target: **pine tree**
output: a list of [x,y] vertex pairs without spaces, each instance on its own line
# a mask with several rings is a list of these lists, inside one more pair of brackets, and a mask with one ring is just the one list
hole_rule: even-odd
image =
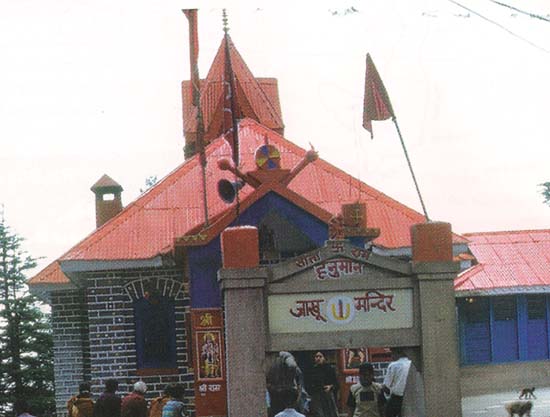
[[54,409],[53,380],[53,344],[49,316],[43,312],[37,299],[28,292],[25,273],[36,266],[36,260],[27,254],[21,247],[23,239],[12,231],[0,217],[0,415],[17,399],[26,399],[36,415],[43,415]]
[[546,182],[538,185],[541,187],[542,187],[541,194],[544,198],[544,204],[550,205],[550,182]]

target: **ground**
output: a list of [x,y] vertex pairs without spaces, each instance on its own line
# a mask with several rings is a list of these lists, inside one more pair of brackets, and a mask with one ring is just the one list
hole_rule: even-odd
[[[504,408],[504,404],[510,401],[518,400],[519,391],[514,392],[510,391],[494,394],[468,397],[464,397],[462,401],[463,413],[463,417],[507,417],[508,415]],[[541,388],[537,387],[535,391],[536,399],[532,399],[534,406],[531,413],[532,417],[546,417],[550,416],[550,387]]]

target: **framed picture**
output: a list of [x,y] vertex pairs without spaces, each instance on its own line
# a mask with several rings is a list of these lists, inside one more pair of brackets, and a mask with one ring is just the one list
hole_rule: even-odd
[[223,359],[223,355],[221,343],[221,330],[207,329],[209,330],[198,330],[196,333],[196,352],[198,376],[200,380],[218,380],[223,379],[223,368],[222,363]]
[[360,364],[367,361],[368,353],[367,348],[347,348],[341,350],[343,367],[343,371],[349,373],[355,373]]

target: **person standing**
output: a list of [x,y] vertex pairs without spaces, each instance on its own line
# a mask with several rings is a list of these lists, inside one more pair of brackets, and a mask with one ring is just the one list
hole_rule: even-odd
[[382,417],[383,413],[383,402],[382,385],[374,382],[374,368],[372,364],[366,362],[359,365],[359,376],[360,382],[351,386],[347,402],[350,411],[348,417]]
[[120,396],[116,394],[118,387],[118,382],[114,379],[109,379],[105,381],[105,390],[100,396],[97,400],[94,406],[93,413],[93,417],[121,417],[121,400]]
[[71,397],[67,403],[67,409],[69,417],[93,417],[94,402],[91,398],[91,386],[89,382],[83,382],[79,384],[79,394]]
[[183,398],[185,390],[184,386],[181,384],[175,384],[171,389],[171,393],[172,397],[164,406],[162,410],[162,417],[185,417],[185,407],[183,402]]
[[139,381],[134,384],[133,392],[124,397],[121,404],[121,417],[147,417],[147,403],[144,397],[144,395],[147,390],[146,384],[142,381]]
[[151,401],[148,412],[148,417],[162,417],[162,411],[167,402],[171,400],[173,396],[172,392],[174,387],[172,383],[165,386],[165,387],[161,396],[155,398]]
[[389,394],[389,398],[387,401],[385,406],[384,417],[402,417],[402,408],[403,398],[406,386],[407,377],[410,369],[411,361],[406,356],[405,352],[399,348],[392,348],[392,358],[395,360],[389,364],[386,375],[383,382],[383,389],[385,394]]
[[310,410],[312,417],[338,417],[336,405],[336,394],[338,390],[338,384],[335,371],[331,365],[327,363],[325,355],[319,351],[314,354],[314,366],[311,371],[311,380],[309,392],[311,397]]
[[290,389],[294,389],[297,393],[297,404],[295,405],[296,411],[305,412],[309,409],[309,396],[304,387],[304,381],[303,374],[294,357],[290,352],[284,351],[280,351],[270,368],[267,374],[266,380],[268,392],[267,395],[269,399],[269,407],[272,414],[276,414],[283,410],[285,406],[282,393]]

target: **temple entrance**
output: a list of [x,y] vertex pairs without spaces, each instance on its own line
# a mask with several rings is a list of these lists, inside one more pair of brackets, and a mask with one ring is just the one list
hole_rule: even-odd
[[[409,417],[461,416],[461,406],[453,281],[458,269],[452,262],[450,224],[431,223],[414,226],[422,229],[416,239],[426,250],[415,260],[415,238],[413,233],[413,262],[380,256],[355,246],[345,240],[328,240],[325,246],[287,261],[267,267],[259,267],[257,257],[225,263],[219,275],[225,302],[229,416],[265,416],[265,359],[268,352],[293,351],[306,374],[312,366],[312,352],[316,350],[329,352],[329,359],[340,371],[344,387],[355,380],[353,366],[369,356],[368,346],[402,347],[422,377],[422,391],[414,383],[408,384],[407,390],[413,389]],[[241,232],[250,240],[251,229],[226,229],[222,238],[222,250],[244,241]],[[448,248],[429,253],[436,235],[435,242],[448,242]],[[258,251],[258,241],[249,248],[251,252]],[[414,405],[425,404],[425,411]],[[439,400],[442,396],[447,399],[443,405]],[[247,338],[242,337],[246,328]]]
[[[382,383],[386,372],[387,367],[391,360],[391,353],[389,348],[384,348],[374,347],[368,348],[362,347],[358,348],[331,350],[324,350],[323,353],[327,361],[335,370],[338,382],[338,390],[336,399],[339,412],[346,415],[348,410],[346,404],[349,393],[350,387],[354,384],[359,382],[358,372],[358,368],[361,363],[367,362],[372,363],[375,369],[375,382]],[[317,350],[311,350],[307,351],[296,351],[290,352],[295,358],[297,363],[303,374],[306,392],[309,392],[313,383],[312,379],[312,370],[314,366],[314,356]]]

